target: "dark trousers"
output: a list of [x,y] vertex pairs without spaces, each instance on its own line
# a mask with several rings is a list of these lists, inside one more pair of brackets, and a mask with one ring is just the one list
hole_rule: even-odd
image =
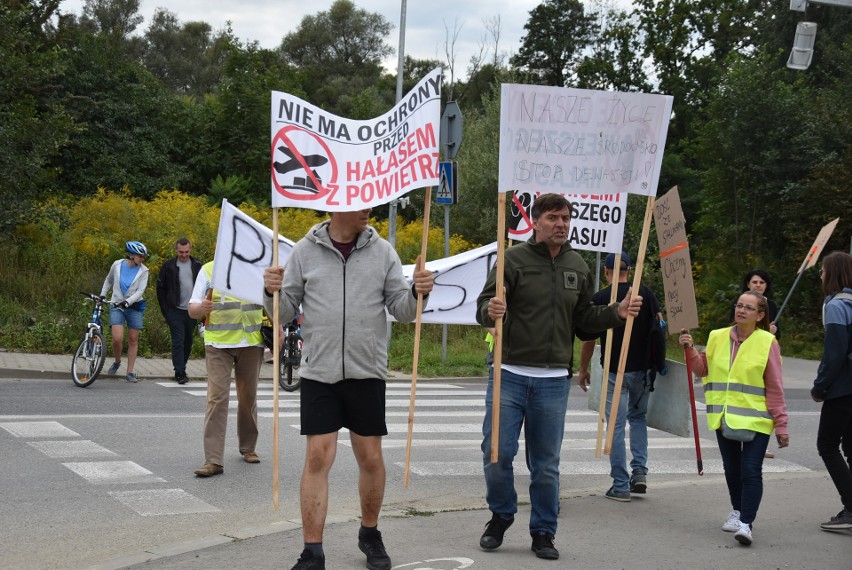
[[175,308],[169,308],[166,313],[165,318],[170,330],[172,346],[172,363],[176,374],[181,373],[185,373],[186,365],[192,350],[193,335],[197,322],[196,320],[189,317],[188,311]]
[[845,509],[852,511],[852,394],[841,397],[823,401],[817,437],[817,449],[834,484],[840,496]]
[[730,440],[723,437],[720,429],[715,431],[723,463],[726,481],[733,510],[740,511],[740,521],[751,525],[754,521],[763,495],[762,467],[765,452],[768,446],[769,434],[757,433],[751,442],[742,442]]

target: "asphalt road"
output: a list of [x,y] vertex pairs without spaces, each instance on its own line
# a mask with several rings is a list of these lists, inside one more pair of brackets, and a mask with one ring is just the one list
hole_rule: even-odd
[[[261,439],[257,448],[263,463],[252,466],[241,461],[237,448],[234,417],[230,417],[224,475],[198,480],[192,472],[203,463],[201,440],[206,387],[201,383],[182,386],[168,382],[142,382],[133,386],[117,380],[99,380],[89,389],[77,389],[69,381],[0,379],[0,452],[5,462],[0,477],[5,499],[0,503],[0,544],[5,568],[80,568],[156,545],[195,539],[298,519],[298,483],[304,451],[303,438],[298,435],[298,394],[280,394],[280,511],[272,510],[272,385],[263,383],[259,397]],[[431,382],[419,384],[409,487],[404,489],[409,384],[388,384],[388,437],[384,440],[388,477],[384,513],[484,508],[479,442],[484,400],[484,378],[449,384]],[[571,393],[563,458],[562,493],[603,492],[610,484],[607,460],[593,458],[594,416],[587,410],[585,394],[575,388]],[[765,464],[776,472],[823,470],[814,446],[819,411],[804,389],[790,389],[787,395],[791,421],[791,445]],[[693,440],[652,432],[652,482],[675,485],[696,480]],[[356,469],[345,434],[341,434],[336,464],[331,472],[330,519],[357,517]],[[712,435],[701,431],[705,472],[718,475],[721,469]]]

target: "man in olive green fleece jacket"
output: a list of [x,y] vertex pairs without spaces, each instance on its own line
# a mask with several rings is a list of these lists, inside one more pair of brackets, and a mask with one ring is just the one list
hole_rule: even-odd
[[570,203],[560,194],[544,194],[537,197],[532,208],[534,238],[506,250],[504,268],[505,300],[496,294],[496,273],[493,269],[477,301],[477,322],[491,328],[497,319],[505,319],[503,324],[498,462],[491,463],[493,372],[487,389],[482,448],[487,500],[492,516],[480,540],[481,549],[490,550],[498,548],[517,511],[517,496],[514,485],[513,462],[519,448],[518,440],[522,425],[525,431],[527,463],[531,472],[530,487],[531,516],[529,528],[532,539],[532,550],[540,559],[558,559],[559,554],[554,544],[559,508],[559,462],[570,383],[570,368],[575,326],[595,332],[623,325],[628,314],[636,316],[642,304],[642,296],[631,296],[629,290],[622,303],[605,306],[591,305],[594,288],[591,273],[587,265],[567,242],[571,216]]

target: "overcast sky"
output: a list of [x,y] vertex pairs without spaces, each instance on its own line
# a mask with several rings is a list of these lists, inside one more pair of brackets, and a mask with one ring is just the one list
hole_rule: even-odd
[[[498,51],[502,54],[515,53],[518,49],[530,12],[541,0],[507,0],[501,3],[490,0],[407,0],[405,54],[415,58],[446,60],[444,46],[447,29],[461,28],[456,43],[456,71],[465,77],[471,55],[479,53],[479,46],[486,33],[483,20],[500,15],[501,35]],[[328,10],[334,0],[140,0],[140,12],[145,19],[138,31],[145,32],[156,9],[163,6],[177,15],[180,22],[203,21],[211,25],[214,30],[223,29],[230,20],[234,34],[243,41],[258,41],[262,48],[276,48],[287,33],[295,30],[304,16]],[[394,49],[398,49],[401,0],[353,0],[358,8],[383,15],[394,27],[387,41]],[[81,13],[84,0],[67,0],[61,4],[61,10],[67,13]],[[396,71],[396,55],[385,65]]]

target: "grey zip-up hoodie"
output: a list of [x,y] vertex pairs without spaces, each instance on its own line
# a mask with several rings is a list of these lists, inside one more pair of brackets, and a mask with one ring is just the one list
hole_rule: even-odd
[[125,259],[118,259],[112,265],[102,287],[101,296],[105,296],[108,291],[112,288],[112,295],[109,303],[119,303],[125,301],[130,305],[142,300],[147,286],[149,274],[149,270],[144,264],[139,267],[139,269],[125,296],[121,291],[120,282],[120,277],[121,267]]
[[[301,331],[304,342],[300,375],[304,378],[330,384],[346,379],[387,378],[387,336],[388,324],[385,308],[398,322],[409,322],[415,319],[417,301],[412,288],[404,278],[399,257],[391,245],[369,226],[358,237],[355,249],[346,261],[332,243],[328,232],[329,220],[314,226],[293,248],[286,264],[280,299],[279,319],[282,324],[296,317],[301,304],[303,313]],[[272,297],[264,294],[264,306],[268,314],[272,315]]]

